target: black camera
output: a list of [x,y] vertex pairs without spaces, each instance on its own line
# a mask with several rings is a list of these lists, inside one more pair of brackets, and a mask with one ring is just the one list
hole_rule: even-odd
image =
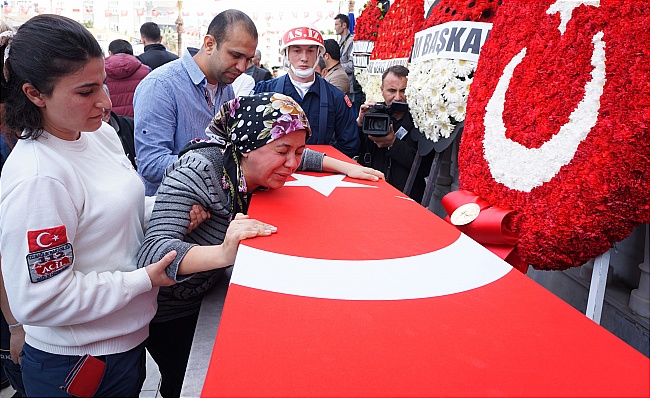
[[364,134],[375,136],[386,136],[389,131],[391,123],[391,118],[389,117],[395,113],[406,112],[408,111],[408,104],[405,102],[394,101],[389,105],[378,103],[369,108],[369,113],[365,115],[363,119],[362,130]]

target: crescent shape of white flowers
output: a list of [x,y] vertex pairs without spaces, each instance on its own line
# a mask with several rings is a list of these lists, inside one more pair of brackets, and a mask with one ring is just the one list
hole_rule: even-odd
[[549,181],[566,165],[574,158],[579,145],[586,137],[597,122],[600,106],[600,100],[605,82],[605,44],[602,40],[603,32],[599,31],[592,39],[594,47],[591,59],[592,70],[591,80],[586,83],[584,97],[575,110],[570,114],[568,122],[560,128],[558,133],[538,148],[528,148],[506,137],[506,130],[503,120],[505,95],[514,71],[526,54],[525,46],[506,66],[492,96],[487,105],[484,119],[485,131],[483,143],[485,157],[494,180],[513,190],[527,192]]
[[44,245],[41,241],[42,238],[46,235],[51,235],[50,233],[46,232],[42,232],[37,236],[36,241],[37,245],[43,248],[46,248],[52,246],[52,242],[51,241],[48,245]]
[[501,278],[509,272],[515,272],[511,266],[462,233],[458,240],[446,247],[433,252],[403,258],[379,260],[334,260],[307,258],[275,253],[240,245],[230,283],[253,288],[279,293],[318,298],[348,300],[393,300],[416,299],[440,296],[463,292],[489,284]]

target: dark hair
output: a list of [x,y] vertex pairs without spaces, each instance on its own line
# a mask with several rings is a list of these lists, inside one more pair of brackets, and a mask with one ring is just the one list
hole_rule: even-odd
[[255,25],[248,15],[241,11],[234,9],[230,9],[222,12],[215,16],[208,27],[207,34],[208,34],[214,37],[217,43],[217,48],[219,48],[222,42],[227,41],[226,37],[229,30],[236,25],[239,24],[256,40],[258,39],[258,33]]
[[140,26],[140,34],[149,41],[156,41],[160,40],[161,36],[161,32],[159,27],[156,23],[152,22],[146,22]]
[[108,51],[112,53],[112,54],[116,54],[123,53],[133,55],[133,50],[132,46],[128,41],[121,39],[117,39],[115,40],[114,40],[109,44]]
[[399,77],[407,77],[409,72],[409,71],[405,66],[399,65],[395,65],[386,69],[383,73],[381,79],[382,83],[382,85],[384,80],[389,73],[392,73]]
[[324,41],[325,53],[329,54],[331,58],[337,61],[340,61],[340,48],[337,42],[333,39],[327,39]]
[[319,56],[317,61],[317,65],[320,67],[321,71],[327,67],[325,59],[321,56]]
[[43,124],[40,109],[28,99],[22,90],[24,84],[29,83],[41,93],[47,95],[51,94],[57,81],[62,77],[74,73],[84,67],[92,58],[103,57],[102,48],[90,32],[78,22],[66,17],[48,14],[42,14],[32,18],[19,27],[11,43],[11,48],[6,64],[9,73],[7,82],[2,76],[2,92],[0,96],[5,105],[3,119],[9,129],[16,131],[26,130],[22,138],[36,138],[42,133]]
[[345,23],[347,28],[349,29],[350,25],[350,20],[348,16],[344,14],[337,14],[334,19],[339,19],[341,23]]

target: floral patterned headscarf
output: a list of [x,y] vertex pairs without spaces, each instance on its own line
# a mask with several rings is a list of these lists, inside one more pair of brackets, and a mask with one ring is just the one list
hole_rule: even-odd
[[222,188],[230,193],[231,199],[231,218],[238,212],[246,213],[249,197],[240,162],[241,154],[255,150],[294,131],[304,130],[306,134],[305,139],[311,136],[311,129],[305,113],[299,105],[290,97],[277,93],[261,93],[256,95],[239,97],[224,103],[206,130],[209,140],[194,140],[189,147],[195,146],[215,145],[220,148],[223,155],[223,178],[221,182]]
[[300,106],[291,97],[277,93],[261,93],[255,95],[236,98],[223,104],[220,110],[206,130],[206,134],[210,137],[210,141],[223,145],[232,144],[238,154],[249,152],[259,148],[289,133],[300,130],[306,130],[306,140],[311,134],[311,129],[305,113]]

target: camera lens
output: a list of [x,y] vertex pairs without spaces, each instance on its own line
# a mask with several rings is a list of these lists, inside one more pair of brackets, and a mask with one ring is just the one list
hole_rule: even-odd
[[374,114],[368,114],[364,116],[362,128],[363,132],[366,134],[377,136],[384,136],[388,133],[390,126],[390,116],[386,114],[380,113],[376,113]]
[[381,131],[388,130],[387,121],[384,119],[374,119],[370,121],[369,125],[369,129],[377,131]]

